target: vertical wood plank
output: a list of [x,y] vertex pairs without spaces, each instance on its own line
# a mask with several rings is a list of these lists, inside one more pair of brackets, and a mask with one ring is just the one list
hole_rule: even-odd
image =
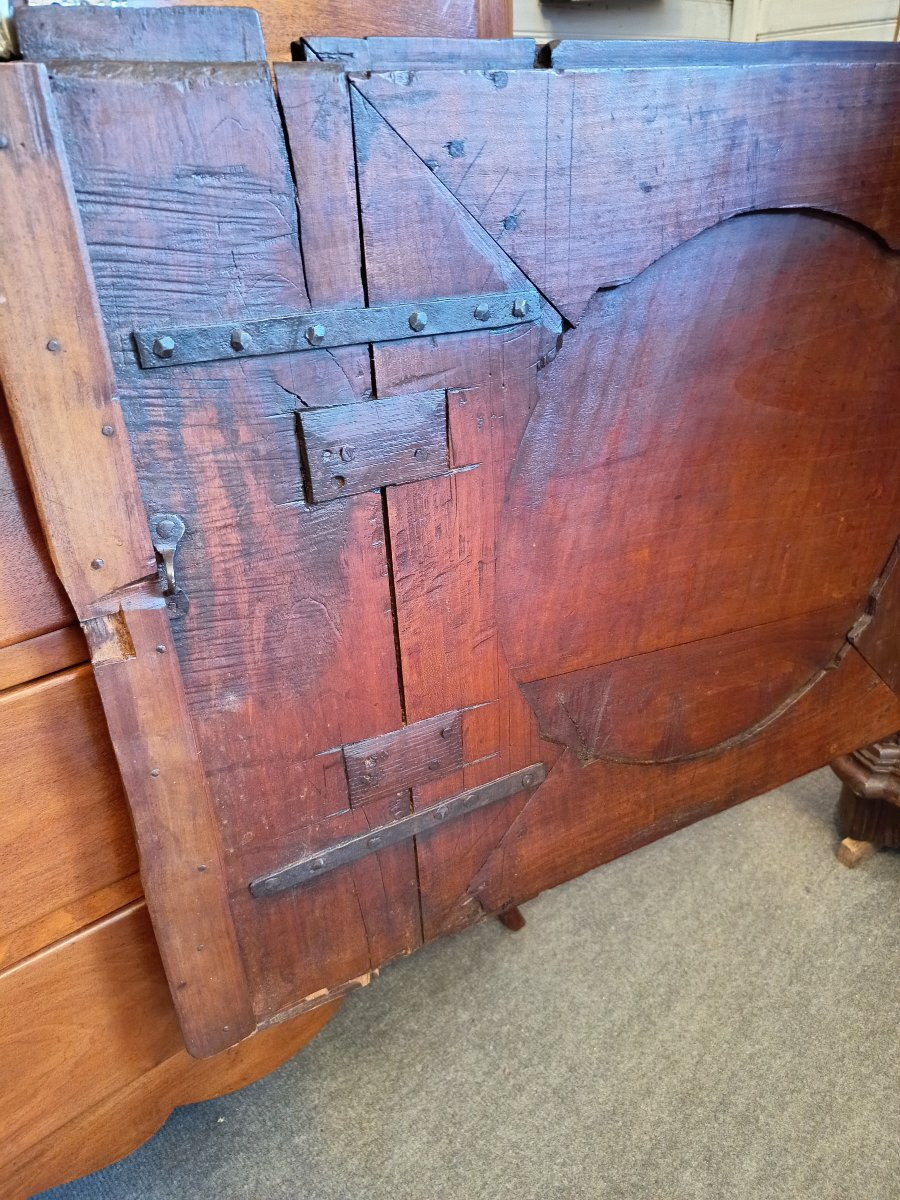
[[[335,746],[395,729],[402,723],[380,494],[367,493],[315,507],[304,503],[297,414],[304,409],[356,401],[369,387],[368,354],[353,352],[364,365],[362,390],[346,360],[319,350],[143,372],[136,363],[129,331],[156,321],[241,320],[243,314],[309,307],[290,164],[270,78],[264,66],[235,64],[76,64],[54,67],[53,82],[104,314],[110,327],[114,360],[140,483],[149,512],[178,512],[188,526],[175,562],[187,605],[172,625],[188,704],[221,833],[229,899],[257,1016],[264,1019],[412,948],[421,937],[413,849],[409,844],[328,886],[319,897],[300,895],[262,906],[247,891],[247,866],[257,853],[288,860],[309,837],[326,843],[365,819],[332,806],[332,789],[310,784]],[[360,286],[358,278],[335,271],[333,299]],[[310,200],[324,183],[313,168],[308,181]],[[316,262],[318,286],[326,286],[322,259]]]
[[[306,284],[312,306],[325,308],[333,304],[365,304],[349,92],[346,76],[338,64],[313,62],[276,65],[275,74],[299,204],[299,230]],[[353,393],[363,399],[372,394],[371,368],[368,347],[344,347],[328,352],[349,378]]]
[[60,575],[88,634],[103,702],[135,820],[144,880],[186,1041],[193,1053],[207,1055],[244,1037],[255,1025],[228,904],[210,797],[188,715],[165,607],[123,613],[119,598],[97,605],[104,592],[121,589],[155,570],[141,499],[119,408],[113,399],[112,370],[44,67],[18,63],[0,71],[6,143],[0,153],[0,197],[15,229],[0,245],[0,367],[45,531]]
[[0,371],[37,505],[57,571],[80,617],[98,597],[154,573],[154,558],[114,388],[111,366],[96,298],[86,264],[86,251],[43,68],[33,65],[4,65],[0,85],[3,104],[0,133],[0,195],[6,226],[0,249]]

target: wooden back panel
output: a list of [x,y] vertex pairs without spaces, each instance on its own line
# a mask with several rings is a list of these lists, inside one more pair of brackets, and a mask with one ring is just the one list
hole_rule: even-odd
[[[261,0],[249,6],[241,0],[226,0],[222,6],[258,12],[268,57],[275,61],[290,61],[292,42],[306,36],[338,36],[360,38],[369,35],[408,37],[504,38],[512,35],[512,0],[443,0],[439,3],[408,5],[378,5],[346,0]],[[162,57],[180,57],[185,61],[196,58],[211,60],[210,44],[231,36],[230,51],[225,48],[224,59],[229,60],[235,52],[236,40],[246,37],[245,17],[224,14],[219,25],[221,33],[211,35],[209,25],[177,55],[166,53]],[[123,22],[116,16],[94,18],[109,27],[134,28],[134,16],[130,12]],[[188,18],[184,25],[179,22],[173,27],[174,35],[183,39],[190,37],[187,27],[193,18]],[[30,0],[29,8],[49,10],[53,0]],[[187,0],[159,0],[160,6],[187,4]],[[125,8],[146,8],[147,4],[134,5],[131,0],[126,0]],[[56,22],[56,14],[41,19]],[[68,25],[72,18],[62,16],[61,20]],[[85,35],[83,25],[78,37],[83,40]],[[119,5],[109,13],[122,11]],[[70,57],[64,53],[52,57]],[[130,57],[129,51],[119,57]]]
[[[864,657],[859,636],[900,528],[896,484],[886,476],[900,432],[891,404],[897,366],[887,334],[898,264],[882,242],[897,237],[896,99],[898,63],[853,60],[840,65],[804,62],[550,72],[537,69],[433,70],[352,76],[321,63],[280,68],[284,128],[265,69],[256,64],[56,63],[50,77],[106,330],[143,509],[181,514],[188,529],[176,556],[180,594],[165,608],[152,575],[82,607],[143,853],[148,896],[182,1021],[198,1053],[366,979],[379,964],[719,806],[761,790],[900,725],[900,699]],[[415,301],[522,286],[539,288],[542,307],[521,327],[333,351],[315,349],[147,370],[136,358],[132,332],[308,312],[315,302]],[[440,801],[539,763],[548,780],[440,827]],[[250,892],[254,880],[365,834],[367,851],[300,888]],[[416,813],[435,821],[414,838],[382,846],[384,830]],[[230,966],[214,987],[197,957],[210,943]],[[417,447],[433,455],[434,469],[402,468]],[[798,205],[808,213],[730,214]],[[324,213],[344,232],[331,250]]]

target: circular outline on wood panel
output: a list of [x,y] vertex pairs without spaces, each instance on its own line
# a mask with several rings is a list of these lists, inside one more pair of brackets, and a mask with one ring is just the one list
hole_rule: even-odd
[[[900,521],[884,463],[899,432],[889,398],[890,362],[886,350],[900,263],[876,234],[843,217],[805,209],[746,213],[721,222],[668,251],[626,285],[599,292],[540,380],[540,396],[510,470],[498,548],[498,628],[511,670],[549,739],[572,747],[583,761],[658,763],[685,761],[727,750],[772,724],[840,660],[897,540]],[[707,700],[684,689],[662,692],[672,708],[665,720],[657,714],[657,743],[638,746],[655,694],[652,680],[663,666],[673,678],[697,652],[689,677],[708,689]],[[722,683],[730,653],[747,677],[730,692]],[[658,496],[642,497],[633,479],[656,480]],[[870,347],[868,372],[859,391],[860,345]],[[705,579],[715,571],[722,582],[715,596],[704,594]],[[585,552],[584,528],[602,530],[592,552]],[[717,512],[721,531],[716,541],[702,527]],[[641,684],[616,695],[616,673]],[[783,484],[799,466],[807,473],[795,487]],[[859,402],[851,409],[847,401],[851,379]],[[619,746],[615,723],[632,731]],[[694,569],[700,551],[707,556],[704,571]],[[846,497],[832,514],[822,506]],[[703,532],[692,543],[692,523]],[[590,459],[599,444],[605,457]]]

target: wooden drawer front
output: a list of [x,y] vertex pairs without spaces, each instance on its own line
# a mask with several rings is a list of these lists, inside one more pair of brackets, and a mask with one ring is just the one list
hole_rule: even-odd
[[145,906],[141,900],[21,964],[0,973],[0,1008],[5,1014],[0,1036],[0,1194],[7,1200],[24,1200],[36,1192],[98,1169],[130,1152],[155,1132],[176,1105],[200,1101],[244,1086],[275,1068],[296,1052],[323,1027],[341,1004],[338,1000],[276,1026],[213,1058],[197,1061],[186,1054]]
[[0,891],[0,967],[12,963],[136,897],[140,892],[133,835],[91,668],[87,664],[0,694]]
[[0,975],[0,1009],[5,1014],[0,1033],[0,1077],[4,1079],[0,1162],[7,1162],[58,1127],[178,1051],[183,1045],[147,913],[141,901]]

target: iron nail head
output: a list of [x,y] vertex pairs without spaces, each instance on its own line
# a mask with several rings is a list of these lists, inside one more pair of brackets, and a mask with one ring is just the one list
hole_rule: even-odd
[[105,561],[99,557],[92,560],[90,564],[91,568],[95,570],[101,570],[105,565]]
[[325,339],[326,333],[324,325],[320,324],[315,324],[307,327],[305,334],[306,339],[309,344],[314,347],[322,345]]
[[110,437],[114,436],[115,431],[112,425],[107,424],[102,426],[101,431],[102,435],[106,437]]
[[491,318],[491,310],[486,304],[478,304],[473,313],[475,319],[483,322]]
[[512,315],[517,318],[523,318],[528,314],[529,308],[529,304],[527,299],[520,298],[515,300],[512,307]]
[[243,329],[237,328],[232,331],[230,338],[230,344],[232,349],[236,352],[246,352],[252,345],[252,337]]
[[427,313],[421,310],[417,310],[412,312],[408,320],[409,327],[415,332],[422,332],[426,327],[428,323]]
[[175,343],[173,337],[166,335],[162,335],[154,340],[152,349],[155,356],[161,359],[169,359],[173,357],[175,348]]

